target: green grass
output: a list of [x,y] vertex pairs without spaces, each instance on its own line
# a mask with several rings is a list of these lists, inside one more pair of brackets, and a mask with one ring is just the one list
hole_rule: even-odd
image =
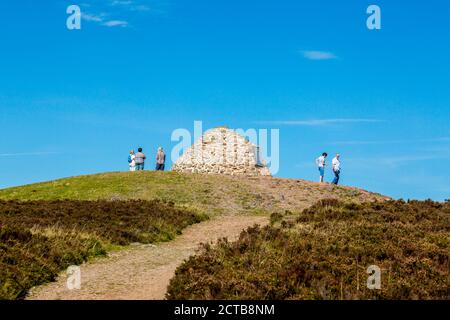
[[228,184],[221,190],[216,189],[221,183],[219,176],[185,175],[174,172],[163,172],[144,171],[142,172],[118,172],[72,177],[47,182],[0,190],[0,199],[7,200],[19,199],[23,201],[36,200],[60,200],[64,199],[81,200],[96,200],[100,199],[111,200],[122,200],[137,199],[150,200],[159,199],[170,202],[174,202],[178,205],[196,209],[212,215],[225,212],[225,208],[217,203],[223,201],[223,198],[227,198],[231,201],[239,201],[240,197],[251,199],[252,195],[244,190],[239,190]]
[[0,190],[0,200],[61,200],[65,199],[74,200],[124,200],[137,199],[150,200],[159,199],[165,201],[173,202],[178,206],[182,206],[202,212],[212,216],[219,214],[269,214],[273,212],[286,209],[293,210],[300,210],[323,198],[337,197],[359,201],[365,201],[386,198],[379,195],[352,188],[337,187],[300,180],[280,179],[265,177],[222,176],[218,175],[186,174],[171,172],[141,171],[143,172],[115,172],[73,177]]
[[189,182],[189,177],[170,172],[160,174],[153,172],[145,171],[132,173],[126,172],[117,172],[80,176],[65,178],[47,182],[33,184],[0,190],[0,198],[6,200],[20,199],[23,200],[55,200],[59,199],[92,200],[102,199],[111,200],[140,199],[148,200],[160,197],[168,200],[179,199],[181,203],[187,201],[185,187],[186,183]]

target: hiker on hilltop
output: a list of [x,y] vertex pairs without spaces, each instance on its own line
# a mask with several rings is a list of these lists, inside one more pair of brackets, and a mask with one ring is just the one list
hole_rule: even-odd
[[129,171],[135,171],[136,167],[135,157],[135,153],[134,150],[131,150],[129,155],[128,158],[129,167]]
[[156,157],[156,170],[164,171],[165,166],[165,162],[166,156],[164,152],[162,147],[159,147],[158,150]]
[[144,170],[144,165],[146,157],[144,153],[142,152],[142,148],[138,148],[138,151],[135,156],[136,170]]
[[340,176],[341,164],[339,158],[340,160],[340,154],[336,154],[335,158],[333,158],[332,163],[332,167],[335,177],[332,182],[333,184],[337,185],[339,181]]
[[321,184],[324,180],[324,175],[326,163],[325,161],[327,156],[327,154],[325,151],[324,153],[316,159],[316,164],[318,168],[320,176],[319,182],[321,182]]

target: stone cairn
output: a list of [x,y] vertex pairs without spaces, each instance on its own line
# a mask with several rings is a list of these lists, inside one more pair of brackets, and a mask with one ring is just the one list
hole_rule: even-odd
[[200,173],[211,174],[243,175],[254,176],[271,176],[270,172],[265,162],[259,157],[259,148],[254,145],[241,135],[225,127],[218,127],[208,131],[197,141],[181,156],[180,156],[172,167],[172,170],[180,172]]

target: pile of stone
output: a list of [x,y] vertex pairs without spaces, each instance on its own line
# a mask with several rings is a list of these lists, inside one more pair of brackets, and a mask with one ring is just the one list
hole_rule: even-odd
[[256,176],[260,175],[267,176],[271,176],[270,172],[265,163],[260,157],[258,147],[236,132],[225,127],[219,127],[208,131],[185,152],[182,156],[178,158],[172,168],[173,171],[184,172],[212,174],[245,175]]

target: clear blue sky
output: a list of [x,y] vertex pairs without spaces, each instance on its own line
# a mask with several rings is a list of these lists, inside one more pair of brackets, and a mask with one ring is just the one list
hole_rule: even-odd
[[[280,128],[280,170],[277,176],[318,180],[314,159],[323,151],[342,154],[342,182],[395,197],[443,200],[450,197],[450,36],[449,3],[445,1],[382,1],[214,0],[181,1],[177,0],[81,1],[0,1],[0,38],[0,188],[75,175],[127,169],[126,159],[129,150],[141,145],[152,159],[159,144],[169,150],[175,145],[169,138],[175,128],[193,128],[193,120],[202,120],[205,128],[224,125],[234,128]],[[71,4],[80,4],[84,17],[81,30],[69,31],[66,27],[66,7]],[[382,30],[372,32],[366,28],[366,8],[372,3],[380,6],[382,11]],[[331,173],[327,171],[326,180],[331,180]]]

